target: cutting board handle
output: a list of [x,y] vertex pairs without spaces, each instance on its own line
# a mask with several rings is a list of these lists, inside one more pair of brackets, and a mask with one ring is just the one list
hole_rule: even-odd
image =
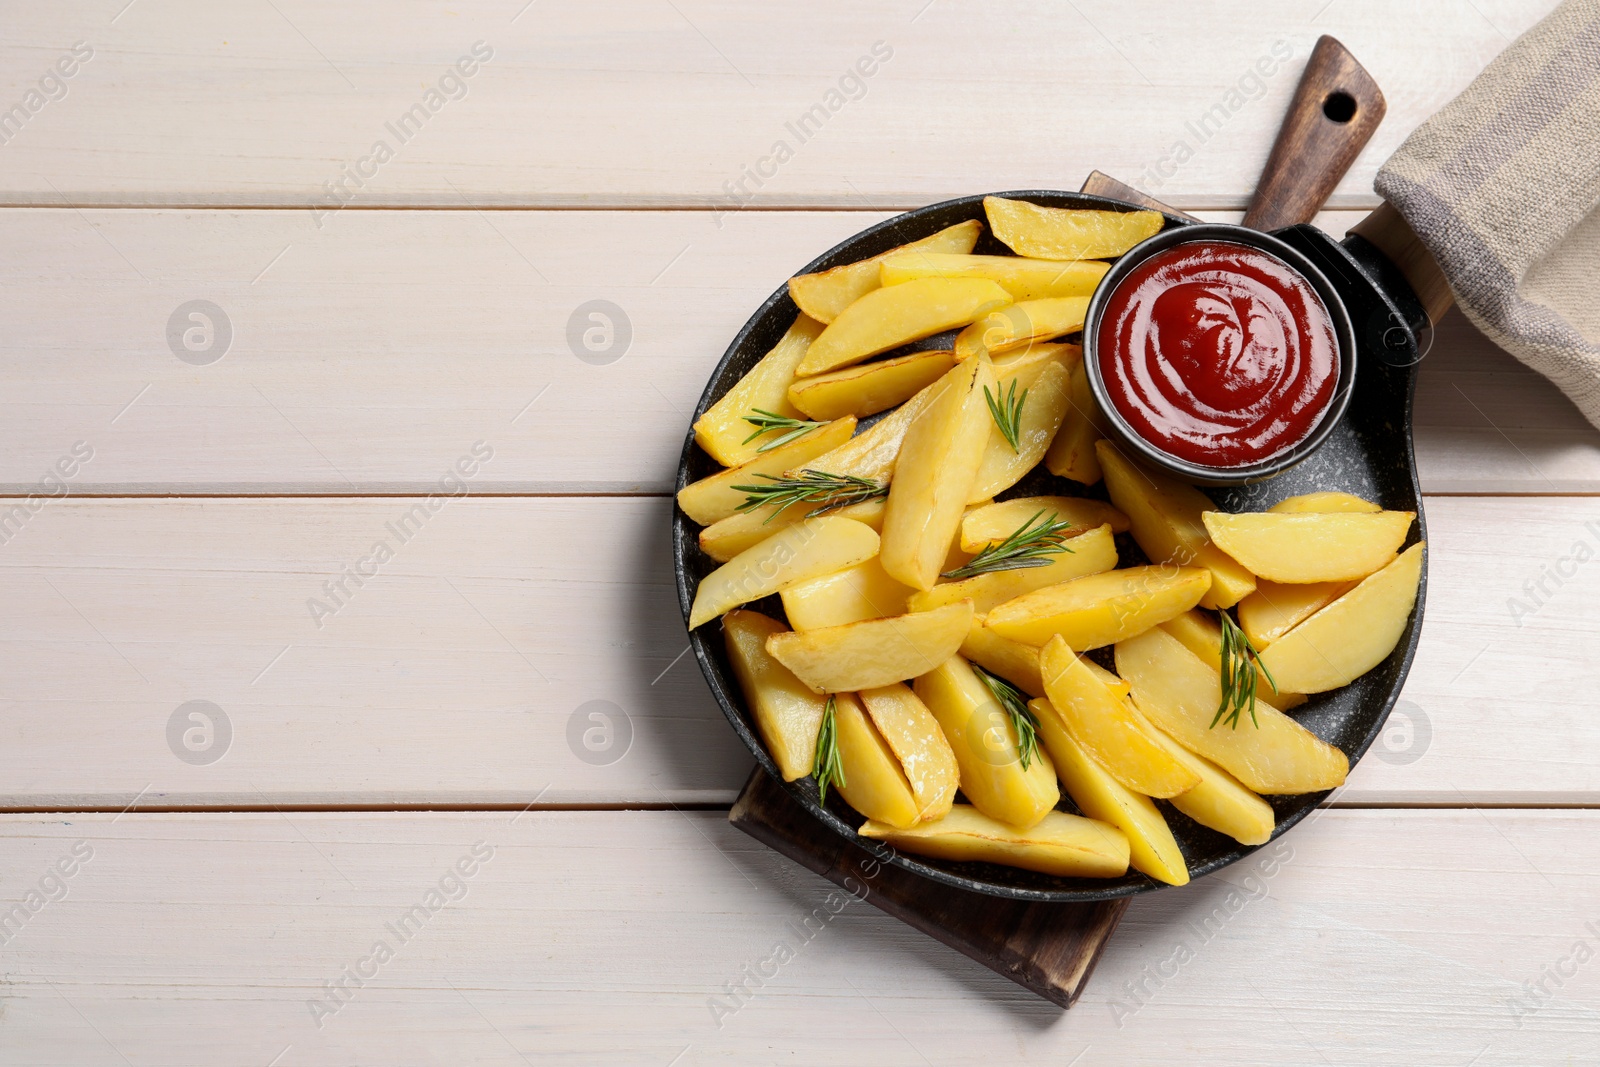
[[1324,35],[1318,40],[1307,63],[1243,221],[1246,226],[1265,232],[1312,221],[1383,119],[1387,103],[1373,78],[1337,39]]

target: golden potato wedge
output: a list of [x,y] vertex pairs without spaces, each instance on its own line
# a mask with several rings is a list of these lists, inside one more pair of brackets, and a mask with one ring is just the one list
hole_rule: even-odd
[[1114,825],[1124,833],[1130,846],[1130,864],[1136,869],[1167,884],[1182,885],[1189,881],[1186,861],[1166,822],[1150,798],[1126,787],[1087,751],[1065,726],[1060,713],[1048,699],[1036,699],[1029,704],[1039,721],[1040,739],[1054,760],[1061,783],[1081,811],[1088,817]]
[[1055,636],[1041,650],[1040,667],[1048,701],[1073,739],[1083,746],[1112,777],[1131,790],[1149,797],[1172,798],[1200,784],[1200,776],[1166,752],[1151,735],[1151,730],[1126,701],[1125,691],[1109,687],[1067,646],[1060,636]]
[[1023,348],[1035,342],[1074,333],[1082,329],[1088,305],[1088,297],[1051,297],[1010,304],[989,312],[971,323],[957,335],[954,345],[955,359],[964,360],[983,354],[994,356]]
[[1403,543],[1416,516],[1413,512],[1386,511],[1373,513],[1262,513],[1236,514],[1208,511],[1202,517],[1214,544],[1260,578],[1284,584],[1358,580],[1387,565]]
[[959,861],[983,861],[1065,877],[1119,877],[1127,872],[1129,854],[1127,838],[1115,827],[1096,820],[1053,810],[1031,828],[1023,831],[985,815],[975,807],[957,804],[944,818],[905,830],[870,820],[856,831],[862,836],[880,840],[901,851],[922,856]]
[[921,391],[858,435],[806,464],[807,469],[840,475],[848,475],[887,484],[895,471],[905,436],[912,422],[942,389],[942,379]]
[[985,197],[985,209],[990,227],[995,236],[1020,256],[1051,260],[1074,260],[1111,258],[1122,255],[1135,245],[1160,231],[1164,223],[1163,215],[1154,211],[1135,211],[1125,212],[1044,207],[1027,202],[996,197]]
[[955,653],[970,627],[973,609],[966,601],[933,610],[804,631],[778,634],[768,640],[767,650],[804,683],[819,692],[855,691],[879,687],[924,674]]
[[983,613],[1033,591],[1088,575],[1111,571],[1117,565],[1117,551],[1109,525],[1066,540],[1063,552],[1056,554],[1046,566],[989,572],[965,579],[937,584],[932,589],[913,593],[908,601],[910,610],[923,611],[964,599],[972,599],[976,611]]
[[996,424],[991,426],[989,437],[969,498],[970,503],[987,501],[1017,483],[1039,463],[1055,436],[1069,408],[1068,370],[1058,362],[1051,361],[1010,374],[996,368],[997,389],[994,397],[996,405],[1004,414],[1014,395],[1021,406],[1016,423],[1017,448],[1013,449]]
[[982,279],[952,279],[926,278],[868,292],[840,313],[812,343],[795,372],[801,376],[814,375],[862,361],[869,357],[957,326],[963,326],[995,309],[1011,303],[1011,297],[996,283]]
[[1042,696],[1044,692],[1039,663],[1039,648],[1005,638],[984,626],[984,615],[975,615],[972,625],[959,650],[961,655],[971,663],[1009,682],[1031,697]]
[[907,600],[913,591],[886,575],[877,556],[852,566],[789,586],[780,592],[785,614],[794,630],[803,631],[904,614],[907,610]]
[[696,590],[689,626],[691,630],[737,606],[782,590],[787,586],[862,562],[877,554],[879,537],[870,527],[854,520],[824,515],[785,528],[759,544],[743,552],[704,577]]
[[1312,513],[1337,513],[1341,512],[1374,513],[1383,510],[1380,505],[1345,492],[1323,491],[1290,497],[1271,507],[1270,512],[1283,514]]
[[1281,584],[1258,578],[1256,591],[1242,599],[1237,606],[1238,620],[1241,628],[1258,651],[1264,650],[1294,627],[1354,587],[1356,582],[1329,582],[1298,584]]
[[793,781],[811,774],[817,736],[827,698],[814,693],[765,651],[765,639],[786,629],[782,623],[753,611],[740,609],[727,612],[722,621],[726,651],[758,732],[786,781]]
[[986,361],[970,361],[951,370],[938,386],[939,390],[907,430],[888,497],[881,553],[884,569],[894,578],[918,590],[933,587],[957,534],[983,454],[992,422],[983,391],[995,385],[991,368]]
[[968,663],[959,656],[953,656],[933,670],[917,678],[913,690],[934,715],[957,757],[962,794],[983,814],[1024,830],[1037,824],[1054,808],[1060,798],[1055,769],[1041,750],[1025,770],[1021,765],[1015,730],[1010,719]]
[[[1175,637],[1207,665],[1220,672],[1221,664],[1222,638],[1220,622],[1209,614],[1198,609],[1192,609],[1161,624],[1162,628]],[[1283,711],[1305,702],[1305,694],[1291,692],[1280,692],[1273,688],[1271,681],[1258,668],[1257,699]]]
[[1101,480],[1102,474],[1095,447],[1105,434],[1100,411],[1090,389],[1085,369],[1081,363],[1072,370],[1069,382],[1069,408],[1045,458],[1046,467],[1052,474],[1092,486]]
[[756,458],[764,439],[748,440],[755,427],[744,419],[758,409],[797,419],[802,411],[789,403],[788,390],[798,365],[811,343],[822,332],[822,324],[802,314],[774,347],[721,398],[696,420],[693,431],[701,448],[724,466],[736,466]]
[[[798,505],[780,509],[775,505],[766,505],[752,511],[742,512],[717,521],[701,530],[698,539],[701,549],[717,562],[725,562],[783,529],[806,519],[811,509]],[[885,502],[883,497],[830,510],[825,514],[860,521],[880,533]]]
[[950,812],[959,781],[959,770],[953,750],[932,714],[910,688],[900,682],[889,686],[863,690],[857,696],[898,761],[919,807],[919,822],[937,819]]
[[985,624],[1003,636],[1041,647],[1058,633],[1074,651],[1085,651],[1122,641],[1194,607],[1210,586],[1211,573],[1202,568],[1181,568],[1164,565],[1126,568],[1092,575],[1032,592],[989,610]]
[[788,402],[811,419],[829,420],[851,415],[861,418],[883,411],[902,403],[943,376],[956,363],[952,353],[944,350],[930,350],[884,360],[861,364],[794,381],[788,389]]
[[910,827],[921,821],[919,804],[895,754],[852,693],[835,694],[835,730],[842,778],[832,785],[854,809],[871,819],[897,827]]
[[903,252],[888,256],[880,262],[880,283],[886,286],[926,277],[963,278],[986,278],[999,284],[1017,301],[1057,297],[1090,297],[1110,265],[1096,260],[1069,262],[1018,257],[924,252]]
[[1261,653],[1260,661],[1283,687],[1309,693],[1323,692],[1349,683],[1382,662],[1396,646],[1412,613],[1420,581],[1425,543],[1418,543],[1336,600],[1299,624]]
[[872,258],[820,272],[791,278],[788,284],[791,297],[802,312],[821,323],[830,323],[848,306],[880,285],[880,263],[887,258],[914,252],[945,254],[970,253],[982,231],[982,225],[974,219],[950,226],[929,237],[890,250]]
[[748,494],[732,487],[737,485],[760,484],[765,480],[761,475],[775,476],[799,467],[849,441],[857,420],[847,416],[816,429],[792,442],[755,457],[745,463],[699,480],[684,487],[677,495],[678,504],[690,519],[704,527],[737,513]]
[[964,551],[975,553],[992,544],[1004,540],[1042,511],[1051,521],[1071,522],[1073,535],[1084,533],[1106,524],[1114,534],[1129,530],[1128,517],[1106,502],[1077,497],[1037,496],[1011,499],[968,511],[962,521],[960,544]]
[[[1173,805],[1196,822],[1229,836],[1246,845],[1259,845],[1269,840],[1275,827],[1275,814],[1272,806],[1215,763],[1189,751],[1145,720],[1155,740],[1174,758],[1194,771],[1201,779],[1199,785],[1171,799]],[[1135,709],[1134,714],[1144,717]]]
[[1216,506],[1199,490],[1171,476],[1132,461],[1105,440],[1096,444],[1096,454],[1103,471],[1112,503],[1128,515],[1135,540],[1153,561],[1205,567],[1213,576],[1213,584],[1199,606],[1210,608],[1230,607],[1256,588],[1255,574],[1212,542],[1202,516]]
[[1222,698],[1219,674],[1158,626],[1115,646],[1117,673],[1131,684],[1134,703],[1152,724],[1186,748],[1220,765],[1253,791],[1264,794],[1296,794],[1331,789],[1343,783],[1349,770],[1345,755],[1269,705],[1258,701],[1255,713],[1259,727],[1244,715],[1236,726],[1211,726]]
[[1032,370],[1035,366],[1050,363],[1058,364],[1070,374],[1082,361],[1082,346],[1064,342],[1039,342],[996,357],[991,360],[997,380],[1015,373]]

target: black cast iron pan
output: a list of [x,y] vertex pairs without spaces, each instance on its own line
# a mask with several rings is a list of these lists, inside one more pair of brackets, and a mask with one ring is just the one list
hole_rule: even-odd
[[[1342,490],[1419,516],[1408,544],[1423,538],[1424,526],[1411,437],[1411,402],[1419,333],[1427,323],[1423,307],[1404,277],[1372,244],[1357,236],[1340,243],[1299,220],[1268,238],[1270,250],[1322,281],[1319,291],[1349,319],[1355,373],[1342,418],[1330,424],[1321,444],[1292,467],[1264,480],[1209,490],[1224,511],[1261,510],[1288,496],[1320,490]],[[1308,136],[1303,125],[1344,153],[1335,173],[1308,169],[1306,181],[1294,181],[1271,169],[1262,182],[1251,214],[1262,215],[1263,197],[1310,217],[1381,117],[1383,100],[1369,80],[1354,78],[1347,62],[1318,68],[1318,55],[1349,56],[1326,37],[1320,42],[1279,139]],[[812,778],[784,784],[793,796],[826,825],[903,868],[960,889],[1003,897],[1059,902],[1097,900],[1168,887],[1134,870],[1119,879],[1061,878],[999,865],[932,860],[901,854],[854,835],[863,818],[834,794],[820,806]],[[1398,646],[1382,664],[1344,689],[1314,697],[1292,713],[1300,723],[1347,754],[1353,767],[1380,730],[1399,693],[1420,636],[1425,578],[1416,609]],[[985,220],[982,194],[926,205],[868,228],[793,272],[810,273],[865,259],[968,219]],[[740,331],[713,372],[695,411],[696,419],[773,347],[798,314],[785,286],[772,293]],[[708,624],[688,635],[697,660],[728,721],[769,776],[783,780],[753,727],[725,653],[719,626]],[[1158,802],[1187,860],[1192,878],[1218,870],[1255,851],[1192,821],[1162,800]],[[699,581],[717,566],[698,546],[698,526],[675,508],[672,540],[680,601],[686,620]],[[1089,185],[1116,190],[1124,199],[1053,190],[1010,191],[992,194],[1053,207],[1131,210],[1154,202],[1099,175]],[[1039,468],[1002,496],[1085,495],[1105,499],[1103,486],[1085,488]],[[1274,840],[1314,810],[1328,792],[1268,798],[1278,816]],[[721,469],[695,443],[691,431],[683,450],[676,488]],[[1194,221],[1168,208],[1163,229],[1151,242],[1176,240]],[[1322,105],[1336,93],[1356,100],[1355,112],[1341,123]],[[926,339],[885,355],[949,346],[954,332]],[[1125,563],[1144,561],[1137,545],[1124,535],[1117,546]],[[995,255],[1010,252],[986,232],[974,252]],[[1259,230],[1227,226],[1230,238],[1260,245]],[[782,619],[781,601],[772,596],[748,606]],[[1303,147],[1283,155],[1303,162],[1311,151]],[[1075,810],[1064,796],[1062,810]]]

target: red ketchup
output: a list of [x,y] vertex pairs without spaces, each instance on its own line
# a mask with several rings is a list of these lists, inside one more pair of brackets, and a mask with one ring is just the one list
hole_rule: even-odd
[[1097,343],[1102,378],[1113,404],[1141,438],[1173,457],[1209,467],[1237,467],[1265,460],[1305,440],[1329,409],[1338,380],[1338,346],[1330,314],[1306,278],[1277,257],[1234,242],[1201,240],[1169,247],[1139,264],[1109,293],[1100,321]]

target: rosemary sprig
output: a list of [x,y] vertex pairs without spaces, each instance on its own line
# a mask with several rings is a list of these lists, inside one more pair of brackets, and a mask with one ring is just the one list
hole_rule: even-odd
[[759,446],[758,453],[764,453],[773,450],[800,438],[825,424],[821,422],[797,420],[762,409],[752,409],[752,413],[744,416],[744,420],[757,428],[740,444],[747,444],[767,433],[780,430],[785,431],[782,435]]
[[980,667],[973,665],[973,669],[995,700],[1010,718],[1018,740],[1019,761],[1023,770],[1027,770],[1032,760],[1037,754],[1037,733],[1038,721],[1022,693],[1008,682]]
[[745,501],[738,506],[737,511],[747,512],[769,504],[777,505],[767,522],[789,506],[798,503],[811,503],[817,505],[808,513],[808,517],[833,509],[885,496],[889,490],[888,485],[851,475],[840,475],[811,470],[802,470],[796,476],[755,475],[768,481],[767,485],[749,484],[732,486],[733,490],[747,494]]
[[998,385],[992,393],[988,386],[984,386],[985,396],[994,423],[1014,452],[1020,452],[1019,442],[1021,413],[1029,391],[1024,389],[1021,396],[1017,396],[1017,379],[1012,377],[1009,391],[1001,396]]
[[847,785],[837,744],[836,725],[836,705],[834,695],[829,694],[818,733],[811,774],[815,779],[819,794],[819,804],[825,804],[827,791],[830,784],[841,786]]
[[990,572],[1046,566],[1053,562],[1050,557],[1061,552],[1075,552],[1064,543],[1073,523],[1047,518],[1047,511],[1041,510],[1005,539],[987,546],[965,565],[942,574],[945,578],[962,579]]
[[1258,668],[1276,691],[1276,684],[1269,671],[1259,660],[1259,653],[1226,610],[1219,612],[1222,637],[1219,671],[1221,680],[1221,700],[1211,727],[1223,722],[1236,729],[1243,711],[1248,710],[1254,725],[1259,729],[1256,711]]

